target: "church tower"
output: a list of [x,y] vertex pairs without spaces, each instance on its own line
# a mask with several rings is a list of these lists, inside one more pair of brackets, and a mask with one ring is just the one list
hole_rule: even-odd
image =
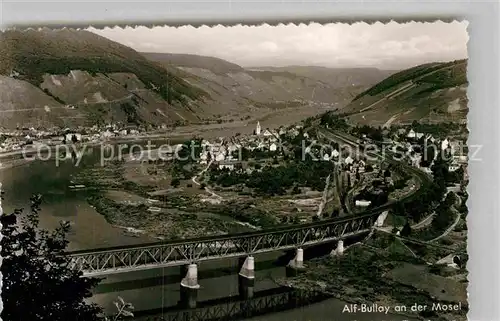
[[261,133],[261,128],[260,123],[258,120],[256,127],[255,133],[256,135],[260,135]]

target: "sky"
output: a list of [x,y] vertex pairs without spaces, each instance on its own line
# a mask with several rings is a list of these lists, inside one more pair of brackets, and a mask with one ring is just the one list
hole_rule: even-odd
[[432,23],[411,22],[403,24],[392,22],[387,24],[377,23],[371,25],[366,23],[346,24],[294,24],[271,26],[266,24],[258,26],[204,26],[197,28],[191,26],[173,27],[157,27],[153,28],[139,27],[90,29],[88,30],[142,52],[187,53],[220,58],[237,64],[243,67],[262,66],[272,66],[305,65],[348,68],[355,67],[373,67],[383,69],[402,69],[429,62],[448,61],[467,58],[468,22],[457,22],[446,23],[440,21]]

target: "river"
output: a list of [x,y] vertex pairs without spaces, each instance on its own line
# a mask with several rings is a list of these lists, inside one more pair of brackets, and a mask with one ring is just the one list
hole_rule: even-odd
[[[38,160],[10,168],[0,169],[0,180],[5,191],[4,211],[9,212],[17,208],[29,209],[29,197],[34,194],[43,194],[43,202],[40,214],[40,227],[53,230],[61,220],[71,221],[72,231],[68,236],[69,242],[69,250],[77,250],[101,247],[134,244],[155,241],[145,236],[133,236],[125,234],[123,229],[111,225],[85,201],[85,191],[74,191],[69,188],[71,184],[71,175],[77,173],[87,166],[98,166],[100,153],[98,146],[87,150],[78,168],[69,160],[56,165],[55,160],[42,161]],[[114,312],[113,302],[119,296],[133,303],[136,311],[161,310],[175,310],[181,297],[179,284],[180,276],[180,269],[174,267],[107,276],[95,290],[92,301],[98,303],[108,312]],[[248,319],[265,321],[284,320],[326,320],[349,321],[359,320],[388,321],[411,320],[401,316],[376,313],[359,313],[355,314],[341,313],[346,303],[339,300],[330,298],[307,306],[274,313],[272,309],[266,314]],[[226,300],[237,300],[239,293],[237,269],[238,263],[237,259],[226,259],[217,261],[204,262],[199,265],[199,282],[201,286],[197,294],[199,303],[217,299]],[[284,261],[280,259],[285,253],[275,252],[256,256],[256,279],[253,289],[256,296],[264,291],[279,288],[273,280],[287,275]]]

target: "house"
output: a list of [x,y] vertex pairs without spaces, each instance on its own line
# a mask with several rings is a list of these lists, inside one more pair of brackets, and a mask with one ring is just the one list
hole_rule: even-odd
[[452,162],[448,167],[448,171],[450,172],[454,172],[460,168],[462,166],[456,163]]
[[277,145],[276,143],[272,143],[269,147],[269,150],[274,152],[275,151],[277,150]]
[[215,157],[215,161],[219,162],[225,160],[225,152],[219,152],[221,151],[217,152],[216,151]]
[[444,139],[441,143],[441,150],[445,150],[449,147],[449,143],[448,139]]
[[426,136],[426,140],[431,141],[429,142],[433,143],[435,142],[435,138],[430,134]]
[[352,156],[348,156],[344,161],[346,165],[350,165],[351,164],[354,162],[353,158],[350,157]]
[[432,170],[428,167],[420,167],[421,170],[426,173],[430,175],[434,175],[433,174]]
[[114,136],[114,135],[108,128],[106,131],[101,133],[101,138],[106,139],[108,139]]
[[449,146],[451,150],[451,154],[453,155],[457,153],[461,153],[462,151],[462,143],[459,141],[451,141],[449,144]]
[[460,155],[456,156],[453,156],[453,161],[459,164],[467,164],[468,162],[468,157],[465,155]]
[[263,132],[263,136],[268,137],[273,136],[273,134],[267,129]]
[[415,138],[416,136],[416,134],[414,130],[412,129],[408,132],[407,137],[410,138]]
[[219,170],[227,169],[231,171],[234,170],[235,167],[234,164],[226,163],[228,164],[219,164],[218,167]]
[[365,168],[366,164],[365,161],[361,160],[358,163],[358,171],[359,173],[363,173],[365,172]]
[[422,157],[420,154],[417,153],[411,156],[410,157],[410,162],[411,166],[419,168],[420,166],[421,161]]
[[341,154],[335,149],[334,149],[331,154],[331,158],[336,158]]
[[207,164],[208,157],[208,153],[205,149],[201,154],[200,152],[200,164]]

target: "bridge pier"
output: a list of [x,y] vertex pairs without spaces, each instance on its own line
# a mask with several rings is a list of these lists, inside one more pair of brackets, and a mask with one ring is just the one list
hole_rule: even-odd
[[249,279],[243,276],[239,275],[238,278],[238,286],[239,294],[242,299],[249,299],[253,298],[254,294],[254,289],[255,279]]
[[255,276],[255,268],[254,264],[255,264],[253,256],[249,255],[245,259],[240,269],[239,276],[250,280],[254,280]]
[[[192,263],[187,266],[187,269],[185,276],[181,281],[181,286],[186,288],[195,289],[199,289],[199,287],[197,275],[197,264]],[[186,268],[183,268],[183,270],[186,270]]]
[[388,211],[383,211],[378,217],[375,224],[375,227],[382,227],[388,215]]
[[184,276],[180,283],[180,303],[182,307],[187,308],[196,308],[197,302],[197,296],[199,287],[197,276],[197,264],[190,264],[186,266],[181,266],[181,278],[183,274]]
[[305,269],[304,260],[304,252],[302,248],[297,248],[296,251],[295,257],[291,260],[287,266],[286,270],[287,272],[287,276],[291,276],[289,277],[295,276],[299,273]]
[[297,248],[295,257],[289,262],[289,266],[296,269],[303,269],[304,267],[303,249],[301,248]]
[[330,255],[335,256],[342,256],[344,252],[343,240],[339,240],[337,244],[337,245],[336,249],[332,250]]

